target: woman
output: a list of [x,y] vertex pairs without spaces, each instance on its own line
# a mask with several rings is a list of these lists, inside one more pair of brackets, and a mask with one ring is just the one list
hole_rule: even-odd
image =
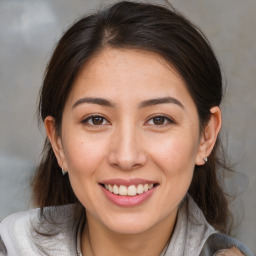
[[178,13],[156,5],[128,2],[119,2],[111,7],[82,19],[75,24],[63,35],[54,52],[46,71],[40,99],[39,112],[44,124],[47,135],[43,157],[33,181],[33,193],[35,202],[41,209],[13,215],[3,221],[0,228],[2,255],[178,255],[254,255],[248,248],[236,240],[217,232],[228,233],[230,220],[227,199],[222,189],[221,172],[218,145],[218,136],[221,126],[221,112],[219,106],[222,99],[222,80],[219,65],[208,42],[196,27]]

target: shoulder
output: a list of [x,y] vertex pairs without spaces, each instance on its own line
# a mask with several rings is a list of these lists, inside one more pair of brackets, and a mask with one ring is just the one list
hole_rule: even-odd
[[[187,232],[190,233],[189,239],[194,246],[194,251],[199,251],[200,256],[235,256],[245,255],[248,256],[254,256],[253,252],[245,245],[236,239],[226,235],[220,233],[211,226],[207,221],[202,212],[197,205],[191,196],[188,196],[188,217]],[[193,249],[193,246],[189,246],[189,250]],[[196,238],[192,235],[196,233],[197,234]]]
[[30,210],[25,212],[21,212],[13,214],[4,219],[0,224],[1,250],[1,254],[6,255],[4,253],[13,254],[15,255],[18,251],[20,247],[25,247],[21,244],[26,244],[30,239],[31,219],[39,214],[39,210],[37,209],[33,209],[35,210]]
[[223,249],[216,252],[213,256],[244,256],[246,255],[242,253],[237,247],[234,246],[228,249]]
[[200,254],[200,256],[206,256],[210,255],[217,256],[254,256],[253,252],[244,244],[239,241],[238,240],[227,235],[225,235],[220,233],[216,233],[211,235],[210,235],[206,241],[202,250]]
[[[72,206],[61,206],[57,207],[49,207],[44,209],[44,212],[48,218],[43,218],[39,208],[23,212],[16,213],[9,216],[0,223],[0,255],[10,255],[38,255],[40,250],[46,248],[49,250],[53,251],[57,250],[62,251],[67,248],[67,242],[71,248],[74,243],[75,237],[75,232],[73,229],[74,225],[74,221],[72,218]],[[65,253],[61,254],[57,253],[56,255],[71,255]],[[71,249],[66,250],[70,251]]]

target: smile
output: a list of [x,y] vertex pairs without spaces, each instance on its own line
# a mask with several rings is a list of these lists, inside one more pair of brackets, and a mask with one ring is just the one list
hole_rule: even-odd
[[116,184],[112,185],[108,184],[104,184],[105,189],[116,195],[127,196],[134,196],[145,193],[146,192],[154,187],[154,184],[142,184],[126,186],[124,185],[118,185]]
[[106,197],[111,202],[120,207],[135,207],[147,202],[155,192],[157,188],[160,184],[158,182],[141,179],[132,179],[128,180],[120,179],[112,179],[108,180],[102,181],[99,184],[102,189],[103,193]]

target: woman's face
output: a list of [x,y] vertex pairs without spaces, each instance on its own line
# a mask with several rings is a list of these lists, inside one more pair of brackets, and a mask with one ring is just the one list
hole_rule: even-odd
[[161,57],[150,52],[124,49],[123,50],[107,48],[85,65],[75,81],[65,106],[63,115],[61,136],[58,140],[60,151],[59,162],[68,173],[72,187],[77,197],[87,210],[88,222],[93,221],[115,232],[129,234],[142,232],[167,221],[175,221],[178,205],[186,194],[192,179],[194,167],[204,156],[200,155],[200,141],[199,120],[195,104],[187,90],[184,82],[173,68],[168,65]]

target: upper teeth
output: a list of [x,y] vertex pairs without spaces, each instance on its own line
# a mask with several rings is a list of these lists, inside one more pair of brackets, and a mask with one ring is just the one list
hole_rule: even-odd
[[153,188],[153,184],[141,184],[137,185],[137,188],[135,185],[131,185],[127,187],[128,186],[120,185],[116,185],[104,184],[104,187],[111,192],[115,194],[123,195],[134,196],[138,194],[141,194],[148,191],[148,190]]

